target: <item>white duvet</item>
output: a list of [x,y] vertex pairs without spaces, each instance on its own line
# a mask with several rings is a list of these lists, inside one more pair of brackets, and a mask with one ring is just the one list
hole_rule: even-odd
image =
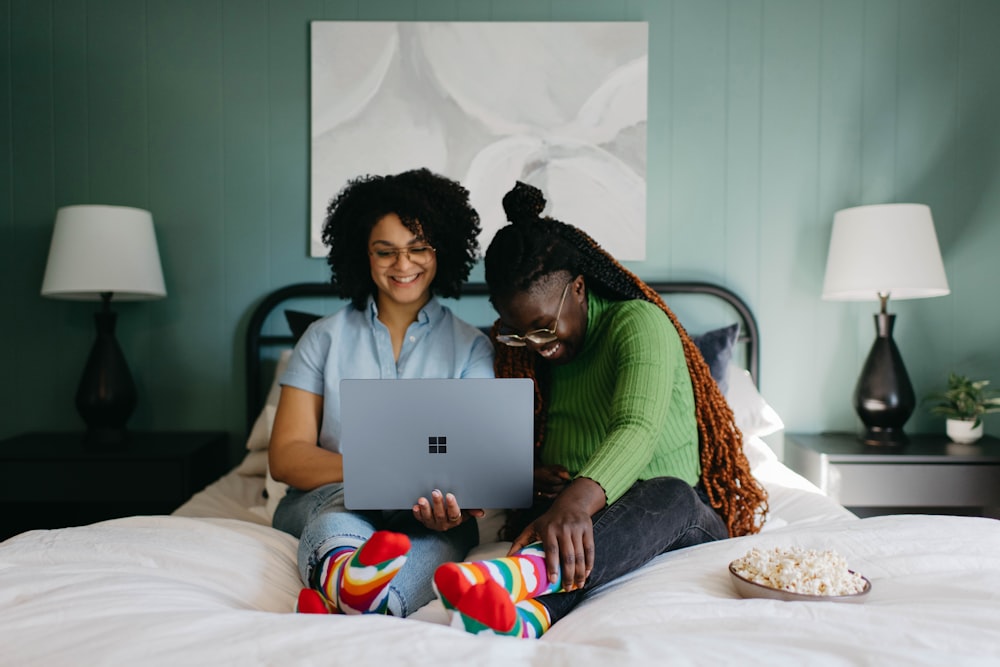
[[[410,618],[295,615],[291,611],[300,585],[295,564],[296,540],[253,520],[180,516],[132,517],[84,527],[26,533],[0,544],[0,665],[466,665],[611,666],[635,664],[884,665],[1000,664],[1000,522],[991,519],[913,515],[856,519],[775,460],[765,460],[754,468],[771,493],[772,521],[762,534],[694,547],[662,556],[638,571],[602,589],[536,641],[469,635],[441,623],[447,618],[435,602]],[[835,549],[872,582],[873,589],[865,604],[739,599],[730,581],[726,565],[755,545]],[[219,483],[236,484],[232,475]]]

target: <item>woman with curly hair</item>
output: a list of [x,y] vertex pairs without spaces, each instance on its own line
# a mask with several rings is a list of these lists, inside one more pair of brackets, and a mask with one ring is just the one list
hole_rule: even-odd
[[[491,301],[500,316],[493,329],[498,346],[495,364],[497,377],[532,377],[536,384],[536,504],[529,512],[510,514],[507,538],[514,540],[507,557],[493,561],[444,564],[435,574],[435,585],[446,606],[454,610],[453,621],[467,630],[529,637],[540,635],[597,587],[635,569],[664,552],[759,530],[766,510],[766,491],[752,476],[731,411],[699,351],[660,296],[622,266],[581,229],[541,215],[546,202],[537,189],[520,182],[502,201],[511,224],[498,231],[485,256],[485,274]],[[516,572],[538,572],[536,585],[525,585]]]
[[480,217],[469,204],[467,191],[455,182],[423,169],[387,176],[366,176],[353,180],[330,202],[323,231],[334,287],[351,305],[313,323],[299,340],[280,382],[282,387],[269,446],[270,474],[290,487],[274,513],[273,526],[300,538],[298,557],[300,573],[306,587],[299,593],[299,612],[384,613],[405,617],[432,599],[431,575],[440,563],[461,559],[478,541],[477,510],[462,511],[455,496],[438,492],[416,500],[412,511],[351,512],[344,507],[340,422],[339,381],[344,378],[450,378],[493,377],[493,346],[482,332],[454,316],[434,295],[457,298],[477,255]]

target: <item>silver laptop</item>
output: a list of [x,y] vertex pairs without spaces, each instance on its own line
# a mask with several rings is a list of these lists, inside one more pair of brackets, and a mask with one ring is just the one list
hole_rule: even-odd
[[533,381],[523,379],[343,379],[340,384],[345,505],[349,509],[410,509],[419,497],[429,498],[434,489],[453,493],[461,507],[489,509],[530,507],[532,501],[533,479]]

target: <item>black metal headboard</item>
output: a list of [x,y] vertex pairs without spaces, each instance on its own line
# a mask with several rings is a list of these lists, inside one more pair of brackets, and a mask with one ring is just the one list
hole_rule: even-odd
[[[265,350],[274,347],[290,347],[295,343],[291,333],[272,335],[264,333],[265,324],[273,311],[286,301],[302,298],[337,298],[330,283],[309,282],[289,285],[269,293],[254,309],[248,323],[246,335],[246,417],[249,429],[261,407],[265,380],[269,385],[271,380],[261,377]],[[739,296],[727,288],[707,282],[647,282],[649,286],[660,294],[702,294],[718,298],[733,308],[740,318],[740,344],[744,345],[746,366],[755,382],[759,387],[759,331],[752,311]],[[488,296],[485,283],[468,283],[463,288],[462,296]]]

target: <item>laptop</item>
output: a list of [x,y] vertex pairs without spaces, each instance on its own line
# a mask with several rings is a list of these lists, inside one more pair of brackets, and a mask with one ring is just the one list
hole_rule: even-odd
[[340,384],[345,506],[351,510],[384,509],[411,509],[419,497],[429,498],[434,489],[453,493],[461,507],[472,509],[525,508],[532,504],[534,444],[534,390],[532,379],[479,379],[343,379]]

